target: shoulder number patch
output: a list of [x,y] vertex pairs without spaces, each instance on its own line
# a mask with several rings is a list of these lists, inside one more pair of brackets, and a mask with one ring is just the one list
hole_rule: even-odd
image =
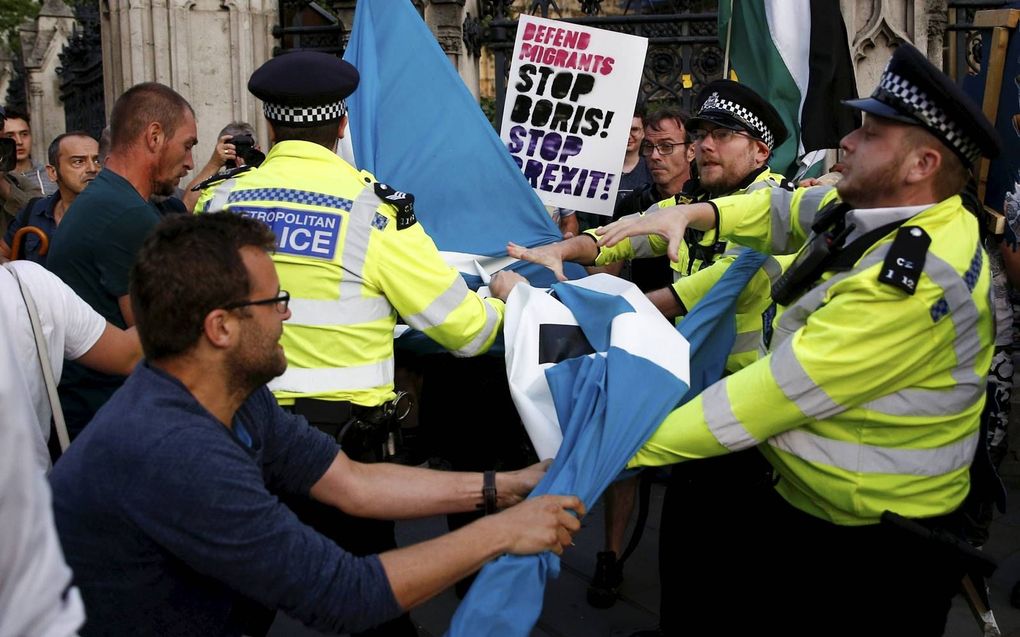
[[398,191],[385,184],[377,182],[374,185],[375,192],[378,197],[395,208],[397,212],[397,230],[402,230],[413,226],[416,222],[416,218],[414,210],[414,195]]
[[924,265],[931,238],[922,228],[914,226],[903,226],[898,229],[897,234],[885,258],[884,264],[878,279],[881,282],[901,289],[910,295],[914,294]]

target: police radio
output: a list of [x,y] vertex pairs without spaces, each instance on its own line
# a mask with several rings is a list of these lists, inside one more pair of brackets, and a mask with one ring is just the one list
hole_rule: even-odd
[[812,227],[812,234],[793,262],[772,286],[772,299],[780,305],[789,305],[814,284],[835,260],[842,248],[846,238],[855,228],[853,224],[843,227],[843,220],[850,207],[840,203],[832,203],[821,210]]

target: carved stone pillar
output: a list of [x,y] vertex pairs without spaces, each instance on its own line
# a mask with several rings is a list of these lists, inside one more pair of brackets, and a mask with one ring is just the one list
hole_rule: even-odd
[[0,96],[6,96],[14,70],[14,57],[10,50],[5,46],[0,46]]
[[48,145],[53,138],[65,131],[64,107],[60,99],[60,80],[55,70],[60,66],[59,54],[67,42],[74,25],[73,11],[61,0],[45,0],[37,19],[22,26],[19,32],[22,48],[22,57],[26,71],[28,106],[33,135],[32,160],[45,162]]
[[277,20],[277,0],[103,0],[101,15],[104,73],[107,113],[123,91],[140,82],[155,81],[168,85],[185,97],[195,110],[199,133],[199,143],[194,150],[195,167],[201,168],[212,153],[219,130],[230,121],[241,120],[254,124],[264,148],[268,140],[266,128],[256,100],[247,92],[247,82],[253,70],[271,57],[274,40],[270,31]]
[[942,67],[942,50],[946,20],[946,0],[840,0],[841,9],[849,31],[851,50],[855,65],[858,90],[862,95],[869,95],[877,84],[879,77],[895,46],[901,42],[910,42],[926,55],[938,68]]

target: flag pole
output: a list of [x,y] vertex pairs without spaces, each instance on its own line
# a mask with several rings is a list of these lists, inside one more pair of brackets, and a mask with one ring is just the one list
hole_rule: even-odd
[[727,22],[726,42],[724,50],[724,69],[723,78],[728,80],[730,75],[729,68],[729,57],[733,17],[733,0],[730,0],[729,18]]

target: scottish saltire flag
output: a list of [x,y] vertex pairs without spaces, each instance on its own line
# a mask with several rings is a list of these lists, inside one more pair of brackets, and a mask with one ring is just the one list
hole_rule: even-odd
[[[509,297],[505,322],[507,368],[515,403],[541,458],[555,453],[555,462],[532,494],[577,494],[589,509],[672,408],[719,378],[736,334],[734,302],[765,256],[747,249],[682,322],[679,330],[671,325],[632,283],[603,274],[552,286],[553,296],[542,290],[519,285]],[[454,615],[448,635],[452,637],[526,637],[540,616],[546,580],[559,575],[559,558],[550,552],[536,556],[503,556],[484,567]]]
[[[505,254],[508,240],[531,247],[559,241],[561,234],[430,31],[410,2],[390,0],[360,0],[357,5],[352,33],[343,58],[361,71],[360,86],[348,100],[349,128],[356,165],[373,173],[378,179],[414,196],[416,215],[448,262],[463,274],[473,288],[479,286],[487,275],[504,268],[517,270],[536,285],[550,285],[555,279],[545,267],[519,263]],[[572,264],[568,277],[584,276],[582,267]]]
[[845,24],[840,11],[840,3],[833,0],[725,0],[719,4],[719,37],[724,50],[728,48],[729,63],[736,80],[747,84],[777,108],[792,136],[775,150],[770,165],[791,179],[798,174],[801,166],[808,167],[822,158],[820,153],[812,152],[838,147],[840,138],[861,125],[860,112],[841,105],[841,100],[857,98],[856,83]]

